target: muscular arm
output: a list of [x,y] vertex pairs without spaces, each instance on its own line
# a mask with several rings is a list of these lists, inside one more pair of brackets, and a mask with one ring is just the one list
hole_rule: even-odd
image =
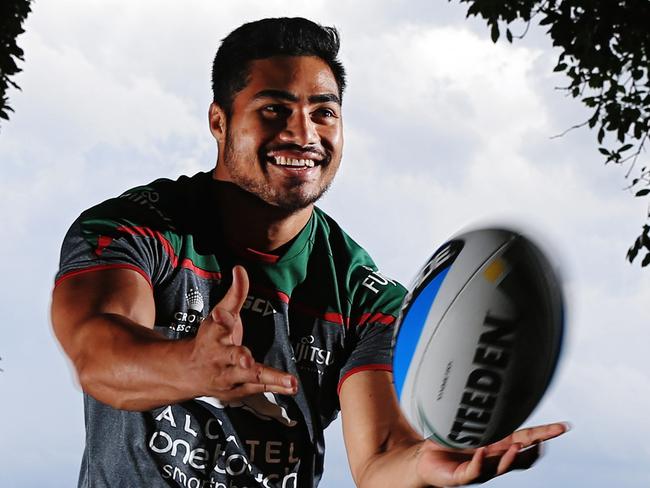
[[518,431],[501,441],[477,450],[449,450],[422,438],[411,428],[401,413],[392,386],[390,373],[379,371],[364,371],[350,376],[342,385],[340,395],[344,437],[352,474],[357,486],[377,488],[398,486],[408,488],[436,486],[458,486],[476,482],[481,482],[514,469],[525,469],[531,466],[539,456],[539,444],[543,441],[562,434],[566,429],[565,424],[552,424]]
[[55,334],[74,366],[83,390],[99,400],[116,408],[131,410],[144,410],[201,396],[213,396],[225,401],[266,390],[286,394],[295,393],[295,378],[285,373],[255,363],[249,351],[241,345],[242,329],[239,311],[248,291],[248,282],[244,268],[236,268],[232,286],[224,298],[203,322],[195,339],[169,340],[153,330],[155,311],[152,290],[148,282],[137,272],[127,269],[116,269],[90,272],[71,277],[60,283],[53,292],[52,319]]

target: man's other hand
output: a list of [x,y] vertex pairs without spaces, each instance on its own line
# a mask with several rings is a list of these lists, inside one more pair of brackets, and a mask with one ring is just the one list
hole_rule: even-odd
[[243,328],[240,313],[242,307],[247,297],[249,284],[247,274],[243,267],[236,265],[233,269],[233,282],[227,293],[202,322],[194,339],[190,362],[192,370],[203,395],[215,397],[221,401],[231,402],[254,394],[265,392],[293,395],[297,390],[297,381],[295,377],[287,373],[256,362],[248,348],[242,345]]

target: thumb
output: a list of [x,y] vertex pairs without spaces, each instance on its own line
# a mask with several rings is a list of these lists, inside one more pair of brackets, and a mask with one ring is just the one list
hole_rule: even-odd
[[245,270],[242,266],[237,265],[232,269],[233,282],[225,295],[215,308],[218,308],[229,312],[235,315],[238,315],[248,295],[249,283],[247,274]]

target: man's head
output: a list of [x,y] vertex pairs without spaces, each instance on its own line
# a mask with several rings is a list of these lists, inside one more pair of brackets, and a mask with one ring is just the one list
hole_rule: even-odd
[[322,195],[332,181],[340,162],[342,147],[341,99],[345,83],[344,69],[338,60],[339,38],[335,29],[321,26],[305,19],[266,19],[241,26],[224,39],[216,55],[213,67],[214,102],[210,110],[210,127],[221,148],[215,176],[219,179],[231,181],[270,204],[290,211],[307,207]]
[[339,35],[335,28],[322,26],[304,18],[269,18],[244,24],[233,31],[224,39],[216,54],[212,69],[212,80],[213,100],[229,116],[234,96],[246,85],[249,72],[249,63],[254,60],[270,58],[276,56],[315,56],[323,60],[330,68],[338,85],[338,95],[341,100],[346,83],[344,67],[337,57],[340,45]]

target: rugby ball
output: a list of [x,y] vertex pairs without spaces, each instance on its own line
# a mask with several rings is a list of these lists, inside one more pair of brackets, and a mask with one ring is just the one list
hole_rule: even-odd
[[536,407],[548,386],[558,361],[563,333],[563,298],[560,281],[549,261],[537,245],[516,231],[495,228],[470,231],[454,237],[437,250],[418,274],[403,303],[393,342],[393,370],[394,384],[402,410],[413,427],[425,437],[450,448],[474,448],[500,440],[518,428]]

